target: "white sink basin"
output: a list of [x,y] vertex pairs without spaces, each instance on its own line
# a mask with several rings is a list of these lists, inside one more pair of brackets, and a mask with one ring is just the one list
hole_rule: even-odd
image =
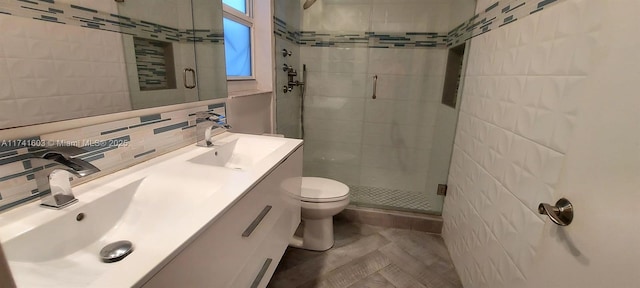
[[241,137],[239,138],[228,138],[218,142],[214,142],[214,147],[208,148],[212,150],[188,160],[189,162],[204,165],[223,167],[240,170],[245,170],[251,167],[282,146],[286,143],[286,139],[265,137]]
[[[49,281],[41,282],[37,279],[29,276],[44,271],[51,275],[63,274],[71,269],[75,271],[71,278],[65,278],[64,282],[70,286],[84,286],[108,269],[110,264],[101,263],[99,252],[105,245],[120,240],[128,240],[134,243],[134,252],[126,257],[132,257],[140,250],[153,249],[159,236],[171,233],[171,228],[188,219],[189,211],[219,191],[222,186],[223,181],[207,181],[208,189],[184,191],[177,191],[180,182],[173,176],[161,173],[130,181],[122,181],[102,186],[91,191],[93,195],[78,195],[79,203],[60,211],[48,210],[42,211],[50,220],[26,231],[2,244],[16,279],[31,279],[30,281],[17,283],[33,286],[48,285]],[[220,177],[229,177],[236,172],[219,169]],[[82,212],[84,218],[80,221],[76,220]],[[198,179],[188,179],[191,184]]]

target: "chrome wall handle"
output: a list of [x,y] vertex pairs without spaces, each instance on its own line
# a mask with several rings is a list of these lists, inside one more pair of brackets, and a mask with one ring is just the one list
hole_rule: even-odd
[[373,78],[374,79],[373,84],[373,92],[372,99],[376,99],[377,97],[377,84],[378,76],[376,75],[374,75]]
[[270,265],[272,263],[273,259],[269,258],[267,259],[266,259],[258,274],[252,283],[250,287],[253,288],[254,288],[258,287]]
[[[183,79],[185,88],[190,89],[191,89],[195,88],[197,84],[196,81],[196,73],[194,69],[190,68],[185,68],[183,72]],[[193,80],[193,84],[191,85],[188,84],[187,77],[187,72],[191,72]]]
[[561,198],[556,202],[555,206],[545,203],[540,203],[538,207],[538,212],[543,215],[546,214],[551,220],[551,221],[560,226],[568,226],[572,222],[574,214],[573,211],[573,206],[571,202],[565,198]]
[[270,211],[272,207],[271,205],[267,205],[254,220],[245,230],[242,235],[242,237],[249,237],[256,228],[269,212]]

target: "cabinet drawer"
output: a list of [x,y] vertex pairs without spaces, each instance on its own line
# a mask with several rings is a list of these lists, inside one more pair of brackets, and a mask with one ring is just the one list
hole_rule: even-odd
[[[259,183],[232,207],[222,215],[191,243],[146,283],[143,287],[203,287],[201,283],[209,283],[209,287],[228,287],[229,283],[238,272],[253,252],[272,229],[276,221],[289,204],[286,203],[281,186],[287,171],[278,167]],[[280,166],[287,166],[287,161]]]
[[293,216],[291,213],[283,213],[271,232],[264,240],[258,249],[248,258],[246,263],[234,280],[231,287],[247,288],[266,287],[288,245],[290,235],[289,233]]
[[208,227],[191,243],[186,247],[146,283],[142,287],[238,287],[230,285],[256,251],[272,234],[278,234],[280,246],[284,245],[279,254],[280,258],[287,245],[293,230],[292,226],[298,224],[300,210],[299,201],[302,165],[302,149],[298,149],[286,160],[262,179],[257,185],[248,192],[235,204]]

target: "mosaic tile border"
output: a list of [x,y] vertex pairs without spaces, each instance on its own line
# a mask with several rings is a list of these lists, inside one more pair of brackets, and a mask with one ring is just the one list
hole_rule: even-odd
[[179,29],[158,24],[146,21],[104,12],[89,8],[72,4],[57,2],[53,0],[10,0],[0,2],[0,14],[3,14],[56,23],[131,35],[136,37],[177,42],[205,42],[219,44],[224,44],[224,34],[222,30],[218,31],[203,29]]
[[173,76],[168,74],[168,70],[166,58],[166,42],[162,42],[144,38],[133,37],[138,77],[140,90],[149,91],[147,90],[167,89],[171,89],[176,87],[169,87],[168,77]]
[[511,1],[497,1],[488,7],[481,13],[477,14],[447,33],[431,32],[406,32],[390,33],[368,32],[334,32],[312,31],[297,31],[287,24],[284,20],[274,17],[274,34],[278,37],[296,44],[313,47],[357,47],[380,48],[446,48],[458,45],[474,37],[512,23],[527,16],[541,11],[564,0],[513,0]]
[[380,48],[446,48],[447,40],[447,34],[434,32],[403,32],[395,33],[373,32],[352,32],[326,33],[314,31],[300,31],[301,37],[299,44],[314,47],[357,47]]
[[72,156],[90,162],[102,171],[97,174],[80,179],[73,179],[72,184],[82,183],[106,175],[191,144],[195,143],[195,112],[204,110],[208,110],[226,116],[226,103],[221,103],[189,109],[149,115],[38,136],[26,139],[11,140],[0,138],[0,212],[34,200],[51,193],[49,190],[43,191],[38,191],[34,173],[59,164],[50,164],[42,165],[42,162],[32,158],[29,154],[34,152],[41,151],[43,146],[50,145],[66,146],[70,145],[81,147],[85,152]]
[[274,35],[284,40],[291,42],[295,44],[300,44],[300,40],[301,36],[300,31],[297,31],[294,27],[290,26],[283,20],[279,18],[274,16],[273,18],[274,26]]
[[396,33],[378,32],[332,32],[310,31],[297,31],[292,27],[287,24],[284,20],[274,17],[274,34],[281,39],[286,40],[295,44],[313,47],[355,47],[378,48],[446,48],[448,33],[426,32],[400,32]]
[[541,11],[564,0],[513,0],[511,1],[497,1],[488,7],[481,13],[477,14],[448,33],[447,47],[451,47],[462,43],[472,38],[512,23],[527,16]]

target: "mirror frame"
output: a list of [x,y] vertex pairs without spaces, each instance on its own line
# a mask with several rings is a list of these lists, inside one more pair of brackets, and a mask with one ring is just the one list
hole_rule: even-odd
[[0,129],[0,140],[12,140],[38,136],[51,133],[79,128],[121,120],[143,116],[151,114],[156,114],[186,109],[213,104],[226,103],[228,97],[209,100],[199,101],[165,106],[143,109],[115,113],[60,121],[24,126]]

